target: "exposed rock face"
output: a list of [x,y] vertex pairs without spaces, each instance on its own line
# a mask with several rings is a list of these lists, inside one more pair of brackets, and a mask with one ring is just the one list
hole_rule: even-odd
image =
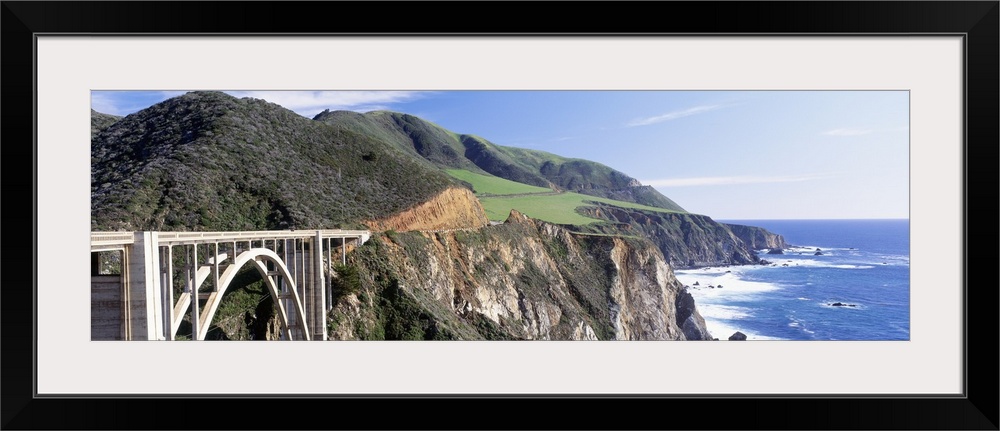
[[658,249],[646,240],[575,234],[558,226],[534,220],[514,211],[504,224],[466,231],[393,233],[377,236],[349,256],[362,275],[360,293],[343,297],[332,311],[332,339],[414,338],[421,339],[660,340],[711,339],[690,295],[686,294]]
[[434,231],[442,230],[478,228],[489,224],[489,220],[481,204],[472,192],[467,189],[458,187],[450,187],[429,200],[395,215],[366,223],[374,230],[379,231],[393,230],[402,232],[416,230]]
[[698,339],[705,340],[712,340],[711,336],[706,336],[708,332],[704,319],[697,311],[693,296],[684,289],[677,295],[677,322],[681,327],[686,337],[692,340]]
[[747,340],[747,336],[741,332],[738,331],[729,337],[730,342],[731,341],[743,341]]
[[585,208],[580,211],[585,215],[614,222],[614,226],[593,225],[588,228],[604,233],[619,234],[623,233],[648,238],[658,246],[670,265],[676,268],[684,268],[717,265],[737,265],[761,263],[760,259],[751,248],[725,225],[717,222],[706,216],[686,213],[667,213],[623,208],[600,204]]
[[754,250],[771,249],[782,249],[790,247],[785,241],[782,235],[772,233],[765,229],[759,227],[731,224],[724,224],[730,231],[744,242],[748,247]]

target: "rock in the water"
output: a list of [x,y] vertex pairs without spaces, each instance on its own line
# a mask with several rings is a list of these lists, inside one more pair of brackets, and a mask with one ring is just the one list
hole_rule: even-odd
[[778,255],[783,254],[783,252],[781,248],[773,248],[768,251],[767,254]]
[[722,286],[721,284],[716,287],[718,288],[723,288],[723,284]]
[[816,249],[815,247],[815,251],[821,251],[821,249],[817,247]]
[[693,283],[693,286],[698,286],[700,285],[699,282],[697,282],[697,281]]
[[823,255],[823,253],[819,251],[818,251],[814,253],[815,256],[819,256]]
[[729,337],[730,342],[731,341],[745,341],[747,338],[747,336],[741,332],[738,331]]

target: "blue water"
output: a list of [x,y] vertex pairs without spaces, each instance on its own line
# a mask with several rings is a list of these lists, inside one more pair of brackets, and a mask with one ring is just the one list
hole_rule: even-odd
[[[722,222],[762,227],[783,236],[792,247],[780,255],[760,254],[770,265],[737,266],[676,271],[678,279],[688,287],[713,336],[723,341],[738,330],[752,339],[811,340],[909,340],[909,274],[909,220],[727,220]],[[832,306],[837,302],[854,306]],[[823,255],[815,255],[817,247]]]

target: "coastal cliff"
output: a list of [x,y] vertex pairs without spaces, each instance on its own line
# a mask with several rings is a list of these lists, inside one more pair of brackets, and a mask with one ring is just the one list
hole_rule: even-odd
[[350,255],[348,264],[357,268],[358,280],[353,292],[341,292],[329,318],[332,339],[474,339],[599,340],[692,340],[711,339],[700,314],[656,246],[642,239],[572,233],[563,227],[535,220],[513,211],[504,224],[465,231],[389,233],[378,235]]
[[772,249],[782,249],[790,247],[785,241],[782,235],[772,233],[760,227],[731,224],[723,224],[748,247],[753,250]]
[[686,213],[668,213],[618,207],[595,202],[592,206],[585,207],[580,210],[584,215],[612,222],[608,224],[591,224],[584,229],[599,233],[633,235],[647,238],[659,248],[670,265],[675,268],[686,268],[706,266],[759,264],[764,262],[753,252],[762,244],[784,244],[784,239],[761,228],[741,226],[737,234],[727,225],[714,221],[708,216]]

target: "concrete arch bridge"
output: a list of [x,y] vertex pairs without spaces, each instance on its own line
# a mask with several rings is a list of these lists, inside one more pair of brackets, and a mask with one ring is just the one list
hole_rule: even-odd
[[[241,269],[250,265],[260,274],[278,311],[280,326],[279,338],[285,340],[327,340],[326,316],[332,305],[331,273],[336,262],[345,263],[348,249],[362,244],[370,238],[370,231],[338,230],[285,231],[203,232],[91,232],[91,340],[172,340],[190,335],[192,340],[204,340],[224,295]],[[191,334],[178,334],[187,313],[190,317]],[[108,261],[116,263],[117,270],[108,268]]]

